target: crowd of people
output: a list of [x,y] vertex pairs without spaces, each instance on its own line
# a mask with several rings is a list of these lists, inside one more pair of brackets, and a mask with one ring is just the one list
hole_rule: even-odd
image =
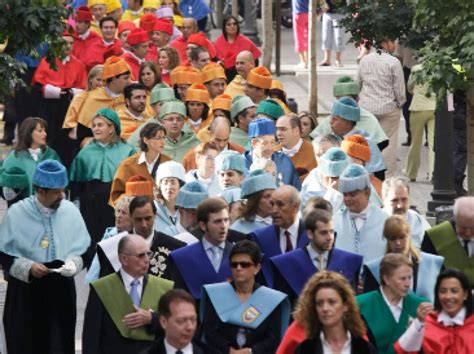
[[[474,283],[474,197],[460,197],[455,202],[453,219],[432,227],[410,204],[410,180],[416,179],[423,127],[434,111],[433,100],[411,77],[405,87],[402,64],[393,54],[396,42],[388,38],[377,44],[380,50],[362,57],[356,78],[340,77],[333,86],[334,101],[330,117],[319,122],[311,112],[292,113],[287,105],[285,88],[259,61],[261,50],[240,32],[239,18],[225,17],[221,35],[212,43],[201,30],[208,9],[202,1],[129,0],[125,12],[119,0],[89,0],[87,4],[78,4],[62,36],[66,44],[65,58],[56,58],[56,70],[47,61],[17,56],[30,66],[32,92],[21,90],[7,102],[7,108],[20,107],[11,119],[19,125],[14,148],[4,160],[0,172],[1,194],[9,206],[0,230],[0,262],[8,284],[3,321],[6,347],[10,354],[74,354],[77,305],[74,278],[85,269],[90,287],[82,334],[83,354],[150,353],[182,354],[353,353],[445,353],[468,354],[474,351],[471,287]],[[398,127],[407,89],[414,94],[410,109],[413,114],[410,156],[404,177],[396,175]],[[327,1],[324,22],[328,31],[339,18],[332,1]],[[331,49],[336,50],[336,65],[341,66],[341,47],[331,47],[328,38],[325,62],[328,66]],[[435,154],[430,150],[431,173]],[[301,59],[305,61],[304,46],[300,47]]]

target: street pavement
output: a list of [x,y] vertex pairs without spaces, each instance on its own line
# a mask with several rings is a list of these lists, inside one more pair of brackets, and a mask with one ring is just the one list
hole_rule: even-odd
[[[282,27],[281,66],[282,75],[278,78],[283,84],[288,96],[295,99],[299,110],[308,110],[308,71],[295,71],[295,66],[299,61],[298,56],[294,51],[293,31]],[[327,118],[334,100],[332,93],[332,86],[339,77],[346,75],[355,77],[357,69],[356,59],[358,52],[353,44],[348,44],[343,54],[342,59],[344,65],[342,68],[330,67],[318,67],[318,111],[320,120]],[[427,148],[423,146],[422,151],[421,165],[416,182],[410,183],[412,203],[423,215],[427,210],[427,203],[431,198],[432,185],[427,179]],[[81,338],[84,312],[88,294],[88,287],[84,282],[85,272],[83,271],[76,279],[78,313],[76,331],[76,347],[77,353],[81,353]],[[400,174],[403,169],[408,151],[408,147],[399,146],[398,151],[398,169]],[[6,283],[1,276],[0,281],[0,314],[3,314],[3,309],[6,287]],[[322,61],[323,55],[321,49],[321,23],[318,22],[318,43],[317,62]],[[401,117],[399,133],[399,142],[405,141],[406,137],[403,120]],[[6,210],[6,203],[0,199],[0,221]],[[8,153],[8,149],[0,146],[0,156],[1,160]],[[220,30],[211,30],[211,39],[213,40],[220,34]]]

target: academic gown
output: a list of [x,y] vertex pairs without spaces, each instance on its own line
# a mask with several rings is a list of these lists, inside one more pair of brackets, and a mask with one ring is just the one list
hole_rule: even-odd
[[137,57],[130,52],[125,52],[121,57],[126,61],[130,68],[133,76],[136,80],[138,80],[140,67],[143,61],[139,61]]
[[[412,290],[416,295],[427,298],[430,302],[434,302],[435,297],[434,290],[436,280],[443,266],[444,258],[439,256],[421,252],[420,257],[420,262],[418,263],[413,262],[413,283]],[[364,292],[367,292],[377,290],[380,286],[380,264],[383,256],[364,265]]]
[[225,245],[221,264],[217,273],[215,270],[203,246],[202,242],[195,243],[174,251],[170,253],[171,261],[171,278],[175,284],[175,288],[183,289],[189,292],[197,300],[201,300],[201,289],[202,285],[224,282],[231,278],[231,274],[229,256],[233,244],[229,241],[225,241]]
[[[298,173],[293,164],[290,158],[285,155],[281,152],[274,152],[272,155],[272,159],[275,163],[277,168],[277,172],[281,175],[281,179],[284,184],[294,186],[296,189],[301,190],[301,182]],[[246,159],[246,165],[248,169],[251,166],[253,161],[252,152],[248,151],[243,154]]]
[[[148,274],[162,278],[172,280],[170,265],[171,262],[170,257],[170,253],[175,250],[187,245],[183,242],[160,232],[154,231],[154,235],[150,247],[150,251],[154,253],[150,259]],[[113,273],[118,270],[115,260],[111,261],[106,253],[98,243],[97,251],[100,267],[100,277],[102,277]]]
[[223,35],[219,35],[215,41],[214,45],[216,49],[218,59],[223,62],[224,68],[227,69],[235,68],[235,64],[237,55],[243,50],[247,50],[251,52],[255,60],[256,60],[260,57],[262,53],[254,43],[242,34],[238,34],[232,43],[230,43],[225,39]]
[[[8,155],[3,162],[2,167],[2,171],[15,167],[17,167],[23,170],[27,176],[29,181],[29,186],[27,190],[26,196],[31,196],[34,192],[32,182],[33,176],[37,166],[39,163],[47,159],[52,159],[57,161],[61,161],[58,155],[53,149],[46,146],[40,153],[38,156],[38,161],[35,161],[29,152],[30,151],[24,150],[19,152],[11,151]],[[1,179],[1,173],[0,175],[0,186],[3,186],[3,183]]]
[[[44,57],[33,76],[32,85],[41,91],[41,100],[39,109],[41,114],[48,124],[47,144],[59,154],[63,163],[68,168],[74,156],[71,153],[72,147],[62,127],[66,113],[75,93],[86,88],[87,84],[87,74],[86,69],[83,63],[71,55],[66,63],[56,58],[57,71],[52,69]],[[56,87],[55,92],[50,95],[50,91],[46,85],[51,85]],[[59,90],[67,90],[66,93],[60,93]]]
[[75,34],[73,38],[74,38],[74,42],[72,46],[72,54],[79,60],[84,64],[88,71],[92,68],[91,63],[91,59],[89,50],[88,50],[92,43],[102,38],[97,32],[90,30],[88,36],[84,39]]
[[95,140],[82,149],[73,161],[70,171],[70,180],[72,184],[72,199],[79,199],[80,203],[80,209],[92,238],[91,247],[89,251],[89,258],[87,264],[90,264],[95,247],[97,243],[102,237],[107,227],[114,225],[115,221],[113,208],[108,203],[112,181],[119,164],[124,160],[135,153],[135,149],[131,146],[121,141],[116,144],[103,146]]
[[230,229],[246,234],[249,234],[254,231],[261,228],[269,226],[270,224],[263,222],[265,221],[260,221],[252,220],[254,221],[243,219],[245,218],[238,218],[230,227]]
[[386,213],[378,207],[369,203],[370,212],[369,216],[360,230],[356,230],[355,223],[351,218],[350,213],[348,209],[340,210],[335,213],[333,221],[337,235],[335,243],[335,247],[346,251],[361,254],[364,258],[364,262],[366,263],[384,255],[386,247],[386,241],[383,235],[383,229],[385,221],[388,217]]
[[47,268],[58,268],[68,260],[72,260],[79,267],[83,262],[79,260],[91,242],[83,220],[77,208],[70,201],[62,200],[59,208],[48,216],[39,209],[36,198],[32,196],[16,203],[9,209],[0,229],[0,250],[4,255],[3,269],[9,276],[3,319],[8,350],[9,354],[74,354],[76,314],[76,291],[73,277],[64,277],[57,273],[52,273],[40,279],[31,277],[29,273],[33,262],[43,263]]
[[[155,341],[153,345],[146,351],[138,354],[167,354],[167,353],[164,342],[164,338],[160,338],[159,340]],[[192,346],[193,354],[204,354],[208,353],[208,349],[201,343],[197,343],[197,341],[193,340],[192,342]]]
[[427,300],[412,294],[405,296],[403,300],[403,307],[399,321],[396,322],[380,291],[377,290],[366,294],[359,295],[356,298],[361,314],[364,318],[371,334],[375,341],[375,343],[379,354],[395,354],[393,345],[408,327],[409,318],[415,318],[417,309],[419,304]]
[[[207,295],[200,307],[205,310],[201,313],[202,321],[201,330],[206,343],[210,349],[209,353],[216,354],[228,354],[230,347],[239,348],[237,341],[237,337],[240,328],[244,330],[246,339],[245,347],[250,347],[253,354],[263,354],[274,353],[281,339],[280,330],[281,332],[281,306],[277,306],[269,316],[255,329],[241,327],[233,324],[222,322],[217,313],[210,299]],[[254,292],[261,286],[255,282],[253,292]]]
[[[319,271],[310,258],[307,247],[303,247],[279,256],[272,257],[270,260],[272,264],[274,277],[273,284],[273,288],[287,294],[291,304],[294,306],[298,297],[301,293],[305,284],[312,275]],[[333,271],[344,275],[350,284],[356,289],[362,264],[362,256],[334,248],[328,254],[328,258],[326,270]]]
[[[82,354],[122,354],[141,353],[149,349],[154,341],[132,339],[124,337],[120,332],[99,296],[96,289],[91,284],[89,296],[85,312],[84,323],[84,327],[82,339]],[[157,315],[153,313],[151,324],[145,326],[145,330],[148,334],[156,336],[164,334],[160,328]],[[145,276],[143,281],[142,302],[149,281],[148,276]],[[173,285],[164,284],[163,293]],[[162,294],[156,294],[156,307]],[[125,291],[124,296],[129,296]],[[122,296],[120,292],[117,297]],[[130,301],[128,297],[125,301]],[[120,273],[117,273],[120,278]]]
[[[269,225],[269,226],[253,231],[250,235],[255,242],[259,245],[263,255],[261,265],[262,263],[262,269],[261,273],[263,274],[267,286],[273,288],[273,270],[271,265],[270,258],[282,254],[280,246],[280,228],[275,225]],[[304,222],[300,219],[298,231],[297,244],[293,246],[295,249],[305,247],[309,241],[304,226]]]
[[185,38],[182,36],[180,36],[170,43],[170,47],[172,47],[176,49],[180,58],[180,62],[184,62],[187,60],[186,51],[187,42]]

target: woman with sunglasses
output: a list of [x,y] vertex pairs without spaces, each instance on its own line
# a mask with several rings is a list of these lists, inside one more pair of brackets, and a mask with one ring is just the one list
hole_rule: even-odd
[[202,291],[201,311],[202,331],[203,339],[211,349],[209,353],[220,354],[229,354],[246,353],[261,354],[274,353],[288,325],[289,319],[289,303],[285,294],[259,285],[255,280],[255,276],[261,269],[261,253],[257,244],[251,241],[245,240],[237,243],[233,246],[229,256],[233,281],[215,284],[205,285]]

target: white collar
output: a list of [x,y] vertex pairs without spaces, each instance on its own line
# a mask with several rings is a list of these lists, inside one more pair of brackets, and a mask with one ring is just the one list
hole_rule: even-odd
[[295,221],[289,228],[285,229],[281,228],[281,232],[284,232],[286,230],[292,235],[298,235],[299,223],[299,219],[297,216]]
[[146,155],[145,152],[141,152],[138,160],[137,163],[138,164],[146,163],[148,165],[154,165],[159,158],[160,156],[160,154],[158,154],[156,158],[150,163],[148,163],[146,159]]
[[36,161],[38,161],[39,155],[41,152],[41,148],[31,149],[30,147],[28,150],[32,158]]
[[207,250],[211,248],[216,247],[221,248],[223,251],[225,248],[225,241],[221,242],[220,244],[216,246],[211,243],[203,236],[202,239],[202,243],[205,250]]
[[349,211],[351,218],[359,217],[364,218],[367,220],[370,214],[370,202],[368,205],[362,212],[358,213],[351,212]]
[[380,286],[380,291],[384,300],[390,308],[396,308],[400,310],[400,312],[403,308],[403,302],[404,298],[402,297],[399,302],[395,305],[394,305],[389,301],[384,292],[382,286]]
[[[154,236],[155,230],[153,229],[150,235],[148,235],[145,239],[145,240],[149,246],[151,246]],[[132,233],[137,234],[134,228]]]
[[289,157],[292,157],[298,153],[303,143],[303,140],[300,138],[299,140],[292,148],[288,149],[282,146],[282,152]]
[[188,122],[193,128],[199,128],[202,123],[202,118],[201,118],[196,121],[195,121],[190,118],[189,117]]
[[137,60],[139,64],[143,64],[141,63],[145,62],[145,59],[141,58],[140,58],[131,51],[129,51],[130,55],[136,60]]
[[136,16],[141,15],[142,9],[141,7],[140,9],[135,11],[131,10],[130,11],[132,15]]
[[[167,354],[173,354],[177,352],[178,348],[176,348],[169,344],[165,336],[164,343],[165,349]],[[193,354],[193,350],[192,343],[190,342],[184,347],[180,349],[183,354]]]
[[84,40],[88,38],[90,34],[90,30],[87,30],[86,32],[80,35],[77,36],[82,40]]
[[35,197],[35,200],[38,207],[40,211],[48,217],[50,217],[52,213],[53,213],[57,210],[55,209],[49,208],[45,206]]
[[196,179],[200,182],[208,186],[212,183],[213,179],[213,175],[210,175],[212,176],[208,178],[204,178],[200,176],[196,169],[195,173]]
[[321,253],[313,248],[310,243],[306,246],[306,247],[311,260],[317,260],[319,256],[323,256],[324,259],[327,263],[329,251],[325,251],[322,253]]
[[69,62],[71,58],[70,56],[67,56],[61,61],[63,65],[64,65]]
[[[347,340],[344,344],[343,349],[342,347],[341,353],[350,352],[351,346],[351,335],[349,331],[347,331]],[[327,341],[324,334],[324,331],[321,331],[320,334],[321,344],[322,342],[323,347],[330,348],[331,348],[331,346]],[[327,352],[325,351],[323,350],[323,352]]]
[[112,91],[106,86],[105,85],[105,90],[107,95],[113,98],[116,98],[120,96],[122,94],[120,93],[116,93]]
[[127,286],[129,285],[136,279],[138,280],[140,284],[143,284],[143,279],[144,277],[142,276],[138,278],[135,278],[129,274],[122,268],[120,268],[120,273],[124,284]]
[[115,40],[114,40],[111,42],[106,42],[103,38],[102,40],[105,46],[109,47],[110,46],[114,44],[115,42]]
[[445,326],[452,326],[457,325],[462,326],[464,323],[465,318],[466,314],[466,310],[464,306],[454,317],[450,317],[447,313],[446,311],[442,310],[438,316],[437,320]]
[[262,222],[268,225],[271,225],[273,221],[271,216],[265,217],[266,218],[259,216],[261,215],[255,214],[255,218],[254,221],[257,222]]

